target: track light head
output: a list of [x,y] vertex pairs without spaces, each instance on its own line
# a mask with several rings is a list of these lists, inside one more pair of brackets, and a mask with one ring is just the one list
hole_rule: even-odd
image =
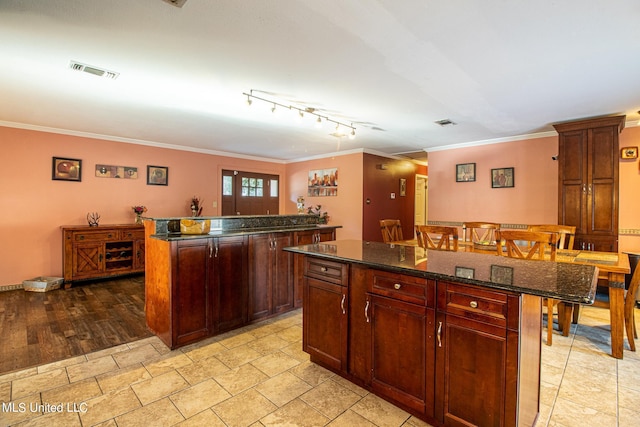
[[320,116],[317,116],[316,122],[315,123],[315,127],[317,128],[321,128],[322,126],[322,120]]
[[356,135],[355,132],[355,128],[352,128],[352,130],[349,135],[349,139],[351,140],[355,139]]

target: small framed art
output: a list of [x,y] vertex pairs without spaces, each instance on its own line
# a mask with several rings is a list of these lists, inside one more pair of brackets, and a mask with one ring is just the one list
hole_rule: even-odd
[[621,149],[621,158],[624,159],[636,159],[638,156],[638,147],[625,147]]
[[456,164],[456,182],[474,182],[476,179],[476,163],[468,163],[464,164]]
[[475,271],[475,269],[466,267],[456,266],[455,269],[455,276],[461,278],[470,279],[474,279]]
[[491,176],[492,188],[505,188],[514,187],[514,168],[499,168],[497,169],[491,169]]
[[52,157],[52,180],[74,181],[81,182],[82,162],[80,159],[63,158],[59,157]]
[[155,166],[147,165],[147,185],[157,185],[168,186],[168,167],[159,166]]

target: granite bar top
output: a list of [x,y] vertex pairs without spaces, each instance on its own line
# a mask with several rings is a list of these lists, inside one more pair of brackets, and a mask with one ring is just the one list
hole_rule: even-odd
[[179,232],[172,232],[156,234],[151,235],[150,237],[160,240],[169,241],[199,239],[213,237],[218,237],[261,234],[275,232],[302,231],[341,228],[341,226],[317,225],[309,224],[311,225],[297,226],[266,227],[220,230],[212,230],[207,234],[182,234]]
[[439,280],[452,280],[456,282],[482,286],[490,288],[552,298],[575,303],[592,304],[595,298],[598,273],[596,266],[546,261],[530,261],[480,253],[427,250],[422,248],[356,240],[341,240],[329,242],[284,248],[289,252],[363,265],[368,267]]
[[[341,228],[341,226],[330,226],[322,223],[319,216],[311,214],[293,214],[291,215],[248,215],[201,217],[143,217],[143,219],[153,221],[155,225],[155,231],[152,235],[153,238],[164,240],[178,240],[204,238],[214,236],[231,236],[255,234],[283,231],[302,231],[326,228]],[[180,233],[180,219],[199,220],[209,220],[211,225],[211,233],[202,235],[189,235]]]

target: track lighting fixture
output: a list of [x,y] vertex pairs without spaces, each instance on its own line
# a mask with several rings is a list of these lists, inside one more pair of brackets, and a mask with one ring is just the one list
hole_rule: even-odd
[[279,107],[293,111],[297,111],[298,115],[296,116],[300,119],[304,118],[304,114],[307,113],[316,116],[315,126],[321,129],[323,120],[327,122],[331,122],[336,124],[336,133],[339,133],[340,126],[341,127],[352,129],[349,133],[349,139],[354,139],[356,135],[353,123],[347,124],[316,113],[314,108],[308,107],[300,107],[289,105],[287,105],[260,97],[253,94],[253,89],[248,93],[244,93],[242,94],[248,97],[246,102],[248,106],[252,106],[252,101],[255,99],[272,104],[271,112],[276,114],[276,108]]

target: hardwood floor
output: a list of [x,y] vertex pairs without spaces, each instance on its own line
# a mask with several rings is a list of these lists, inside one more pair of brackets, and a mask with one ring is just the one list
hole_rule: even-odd
[[61,289],[43,293],[27,292],[22,289],[0,292],[0,374],[37,365],[56,361],[96,351],[151,336],[151,332],[146,327],[144,313],[144,275],[140,275],[111,280],[78,285],[66,290]]

